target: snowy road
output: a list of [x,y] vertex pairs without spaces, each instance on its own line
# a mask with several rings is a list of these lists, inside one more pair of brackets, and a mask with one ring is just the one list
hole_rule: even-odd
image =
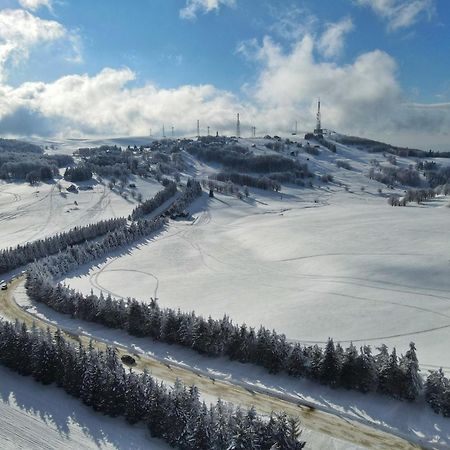
[[209,398],[218,398],[247,407],[254,405],[259,413],[266,414],[275,411],[284,411],[289,414],[300,418],[302,425],[305,429],[305,437],[312,434],[314,442],[319,442],[325,436],[332,437],[333,441],[320,447],[312,446],[308,448],[365,449],[384,449],[401,450],[423,448],[433,448],[419,446],[394,435],[347,418],[343,415],[335,415],[310,405],[306,402],[281,393],[270,392],[263,387],[230,380],[224,380],[212,377],[208,373],[175,363],[170,364],[155,357],[151,357],[146,353],[137,353],[137,347],[120,344],[116,341],[101,338],[91,335],[78,334],[76,323],[72,327],[53,322],[35,314],[16,303],[14,293],[18,290],[23,289],[24,278],[14,280],[8,290],[0,294],[0,314],[7,318],[23,321],[30,325],[34,322],[37,326],[55,331],[57,326],[65,332],[69,338],[79,341],[86,345],[92,340],[95,347],[103,350],[107,344],[117,346],[119,356],[132,353],[137,356],[137,366],[139,370],[147,369],[154,376],[172,384],[178,378],[188,385],[195,384],[200,389],[201,393]]

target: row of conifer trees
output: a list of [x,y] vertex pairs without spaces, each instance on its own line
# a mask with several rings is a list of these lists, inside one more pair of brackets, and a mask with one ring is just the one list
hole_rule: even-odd
[[[92,294],[85,296],[60,284],[54,285],[54,278],[62,276],[82,264],[94,260],[123,245],[132,243],[161,227],[165,219],[161,216],[152,221],[138,220],[124,230],[113,231],[95,242],[87,242],[70,248],[32,264],[28,270],[26,287],[31,298],[44,303],[58,311],[85,320],[100,323],[108,327],[124,329],[133,335],[150,337],[164,342],[178,344],[210,356],[226,356],[231,359],[263,366],[272,373],[284,372],[295,377],[305,377],[331,386],[358,390],[363,392],[376,391],[398,399],[415,400],[423,391],[415,347],[412,342],[406,354],[399,357],[394,348],[390,353],[385,345],[380,346],[376,355],[368,345],[358,349],[352,344],[345,349],[330,338],[324,350],[318,346],[305,346],[289,342],[284,335],[262,327],[257,331],[244,325],[235,325],[228,317],[218,320],[196,316],[194,312],[187,313],[167,308],[161,309],[154,299],[149,303],[141,303],[133,299],[125,301]],[[450,403],[449,381],[434,371],[428,379],[425,388],[426,398],[435,410],[445,414]],[[201,186],[191,179],[177,203],[180,209],[201,194]]]
[[[53,236],[2,250],[0,250],[0,274],[6,273],[32,262],[57,253],[66,249],[69,247],[93,240],[99,237],[115,231],[126,234],[127,224],[127,218],[112,218],[83,226],[75,227],[65,232],[59,233]],[[177,192],[177,187],[174,182],[167,180],[165,188],[157,193],[154,197],[145,201],[134,209],[130,216],[131,220],[136,221],[159,207]],[[180,198],[174,206],[175,208],[182,209],[185,205],[182,201],[187,198],[190,200],[192,195],[198,196],[200,193],[198,189],[200,185],[193,180],[188,180],[188,185],[184,190]]]
[[0,250],[0,274],[5,273],[34,261],[66,249],[67,247],[75,245],[94,239],[107,233],[121,228],[125,228],[127,223],[126,218],[113,218],[95,223],[80,227],[76,227],[66,232],[60,233],[50,237],[38,240],[12,248]]
[[186,450],[261,449],[280,448],[288,450],[302,449],[305,444],[299,440],[300,432],[298,419],[289,418],[284,414],[272,415],[266,420],[257,415],[254,409],[247,410],[237,409],[220,401],[213,405],[208,406],[200,400],[196,386],[188,388],[178,381],[172,389],[152,378],[147,372],[139,373],[126,370],[119,360],[115,348],[108,347],[104,352],[90,347],[75,346],[67,341],[59,330],[54,334],[33,328],[30,332],[24,324],[0,321],[0,364],[44,384],[54,383],[95,410],[114,417],[123,416],[130,423],[145,423],[152,436],[163,439],[174,447]]
[[247,326],[234,324],[227,316],[219,320],[198,316],[193,312],[188,313],[168,308],[160,308],[155,299],[145,304],[134,299],[118,300],[93,294],[84,295],[61,284],[54,285],[50,275],[45,276],[45,268],[35,266],[29,272],[26,284],[28,295],[35,301],[42,302],[57,311],[82,320],[99,323],[108,327],[126,330],[131,335],[150,338],[167,343],[180,345],[209,356],[225,356],[243,363],[251,363],[264,367],[271,373],[283,372],[295,377],[305,377],[323,384],[366,392],[375,391],[397,398],[413,401],[419,396],[422,386],[415,346],[412,342],[408,351],[399,358],[394,347],[391,353],[384,344],[373,354],[370,346],[364,346],[358,349],[352,344],[345,348],[329,339],[324,349],[317,345],[309,346],[288,342],[284,334],[261,327],[257,330]]

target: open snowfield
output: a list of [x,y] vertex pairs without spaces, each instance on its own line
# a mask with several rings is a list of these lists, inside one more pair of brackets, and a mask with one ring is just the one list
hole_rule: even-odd
[[[60,193],[55,182],[51,184],[42,183],[36,186],[31,186],[25,183],[10,183],[0,182],[0,248],[6,248],[56,234],[77,226],[81,226],[111,218],[127,216],[136,205],[136,201],[129,196],[127,200],[106,186],[95,181],[91,183],[93,189],[72,193],[65,190],[72,183],[60,180],[63,189]],[[151,197],[162,188],[158,182],[137,179],[133,181],[145,199]],[[82,185],[87,183],[78,183]]]
[[219,317],[226,313],[236,321],[257,327],[261,324],[285,333],[290,340],[323,343],[329,336],[340,342],[376,345],[384,343],[404,351],[410,341],[416,342],[423,370],[440,366],[450,369],[450,355],[447,350],[450,334],[450,260],[448,244],[450,240],[448,198],[442,197],[422,207],[391,208],[385,198],[369,193],[351,193],[337,189],[333,192],[316,192],[305,195],[299,190],[292,190],[279,196],[259,193],[254,200],[243,201],[223,196],[212,199],[203,198],[194,205],[195,222],[172,222],[166,231],[149,243],[138,247],[119,258],[111,258],[101,265],[67,280],[71,286],[87,293],[91,290],[109,292],[118,297],[132,296],[144,300],[157,296],[162,305]]
[[131,426],[121,419],[113,419],[94,412],[89,408],[81,404],[79,400],[70,397],[63,391],[53,386],[44,386],[27,377],[23,377],[0,366],[0,447],[4,450],[44,450],[65,449],[69,450],[92,449],[103,449],[107,450],[120,449],[145,449],[164,450],[170,448],[161,441],[151,438],[145,427]]
[[[326,185],[314,179],[314,188],[283,186],[280,194],[250,188],[250,198],[241,200],[221,194],[212,199],[205,194],[191,206],[192,220],[171,221],[164,230],[145,242],[117,252],[91,266],[82,267],[64,281],[85,293],[102,291],[117,297],[133,297],[145,301],[157,296],[160,304],[218,318],[227,313],[235,322],[257,327],[262,324],[285,334],[289,340],[322,344],[330,337],[346,345],[352,341],[357,345],[370,344],[373,348],[383,343],[404,353],[410,341],[416,342],[422,373],[441,366],[450,374],[450,260],[449,197],[439,196],[426,204],[392,208],[387,202],[390,189],[366,177],[370,159],[377,158],[385,164],[384,157],[338,145],[337,155],[323,148],[318,158],[301,152],[299,159],[317,174],[332,173],[335,182]],[[422,404],[412,406],[375,395],[368,396],[325,388],[303,380],[271,375],[260,369],[219,359],[205,358],[177,348],[140,340],[136,344],[144,351],[166,361],[186,365],[216,377],[299,397],[343,416],[367,421],[416,438],[435,448],[450,448],[450,435],[446,429],[447,422]],[[113,217],[127,216],[136,204],[132,198],[125,199],[104,185],[94,182],[92,190],[61,194],[54,183],[32,187],[25,184],[0,184],[0,247],[8,247],[54,234],[73,227]],[[10,424],[32,421],[28,435],[43,435],[47,425],[55,440],[48,448],[62,448],[59,439],[65,439],[63,448],[90,448],[98,437],[76,418],[65,421],[70,432],[61,434],[51,421],[37,418],[33,410],[3,394],[2,417],[13,417],[5,429],[6,439],[16,431]],[[68,323],[87,334],[131,346],[137,339],[114,330],[73,321],[38,305],[38,313],[64,327]],[[189,167],[185,174],[204,178],[221,168],[201,162],[183,152]],[[347,444],[307,430],[304,437],[317,448],[348,449]],[[61,142],[55,152],[70,153],[78,147],[108,144],[129,145],[126,141]],[[145,199],[163,188],[158,182],[132,179]],[[269,154],[262,139],[241,140],[257,154]],[[105,448],[115,448],[115,434],[101,441]],[[347,160],[354,170],[337,169],[336,160]],[[399,165],[412,164],[413,160],[398,158]],[[18,387],[29,380],[20,378],[15,381]],[[23,306],[29,308],[26,297],[22,291]],[[141,439],[137,428],[132,439]],[[148,446],[144,431],[142,441]],[[61,392],[65,400],[74,401]],[[4,385],[2,371],[0,386]]]

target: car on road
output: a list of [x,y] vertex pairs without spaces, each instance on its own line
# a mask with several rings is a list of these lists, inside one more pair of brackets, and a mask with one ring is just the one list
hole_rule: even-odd
[[1,284],[1,288],[0,289],[3,290],[7,290],[7,288],[8,288],[6,283],[2,283],[4,284]]

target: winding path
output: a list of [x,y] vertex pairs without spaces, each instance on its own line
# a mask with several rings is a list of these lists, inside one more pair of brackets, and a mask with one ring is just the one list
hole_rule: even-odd
[[[407,450],[427,448],[407,441],[408,436],[395,435],[362,423],[350,418],[344,414],[336,415],[327,411],[325,407],[319,407],[290,395],[267,390],[263,387],[252,385],[237,380],[212,378],[210,374],[197,369],[172,363],[168,364],[165,360],[153,357],[146,353],[138,352],[136,348],[120,344],[91,335],[81,334],[67,327],[58,326],[70,340],[79,342],[87,347],[91,341],[94,347],[102,350],[108,345],[114,345],[117,349],[119,358],[125,354],[133,354],[137,361],[136,369],[141,370],[147,369],[153,376],[171,383],[178,379],[188,385],[195,384],[203,394],[222,399],[248,408],[254,406],[259,413],[268,414],[273,411],[283,411],[290,415],[299,417],[303,427],[368,449],[393,450]],[[19,286],[23,288],[24,276],[11,280],[7,291],[0,291],[0,314],[9,319],[23,321],[30,326],[34,323],[37,327],[55,332],[57,328],[56,324],[37,315],[18,305],[15,300],[14,293]]]

